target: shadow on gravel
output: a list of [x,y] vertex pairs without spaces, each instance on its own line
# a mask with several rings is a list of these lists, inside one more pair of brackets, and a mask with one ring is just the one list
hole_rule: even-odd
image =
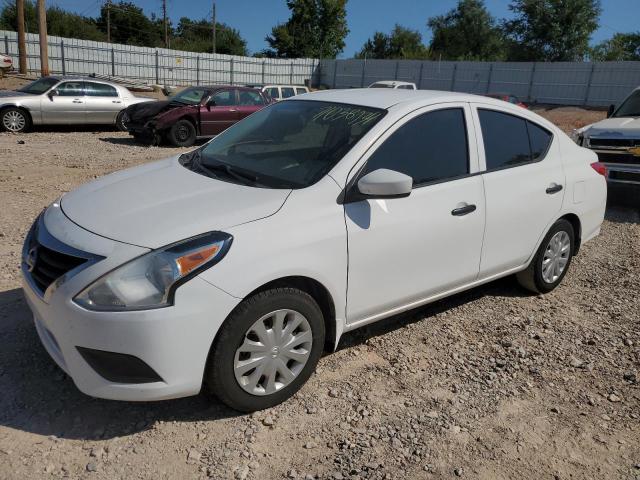
[[241,415],[204,394],[184,399],[140,403],[103,400],[86,396],[77,389],[70,378],[60,370],[50,358],[40,343],[21,289],[0,292],[0,425],[10,428],[47,436],[53,435],[60,438],[90,440],[107,439],[130,434],[153,428],[157,422],[179,421],[183,422],[208,421],[234,417]]
[[[117,145],[134,146],[138,146],[148,147],[152,146],[148,143],[139,142],[132,137],[104,137],[99,139],[100,141]],[[166,143],[162,143],[159,147],[170,149],[176,149],[181,147],[175,147]],[[208,139],[197,139],[194,146],[199,146],[205,143]]]
[[608,190],[606,219],[616,223],[640,223],[640,187],[630,186],[609,186]]

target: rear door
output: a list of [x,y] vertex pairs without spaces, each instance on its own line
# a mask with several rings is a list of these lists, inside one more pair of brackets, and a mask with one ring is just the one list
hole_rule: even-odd
[[117,89],[111,85],[94,82],[85,82],[86,100],[86,122],[90,124],[114,124],[117,114],[124,108],[122,100],[119,96]]
[[237,92],[235,88],[227,88],[218,90],[213,93],[205,106],[201,106],[200,111],[201,125],[200,129],[203,136],[212,136],[218,134],[238,121],[238,105]]
[[242,119],[251,114],[259,110],[265,106],[265,101],[261,94],[256,90],[238,90],[238,120]]
[[42,102],[42,118],[44,124],[84,124],[86,120],[86,100],[84,82],[80,80],[76,81],[66,81],[61,83],[52,91],[52,95],[43,97]]
[[486,198],[487,221],[480,271],[480,277],[486,278],[524,265],[532,255],[538,243],[556,217],[562,206],[565,180],[558,144],[554,139],[553,133],[535,122],[514,114],[504,112],[492,106],[474,105],[474,117],[480,137],[479,146]]

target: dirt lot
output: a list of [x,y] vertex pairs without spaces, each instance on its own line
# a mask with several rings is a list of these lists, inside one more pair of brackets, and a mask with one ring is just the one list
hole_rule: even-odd
[[[40,345],[20,289],[19,256],[22,239],[37,213],[64,192],[107,172],[172,155],[179,150],[137,147],[125,134],[112,131],[53,130],[20,135],[0,134],[0,479],[49,478],[130,479],[134,478],[297,479],[535,478],[550,479],[640,479],[640,211],[611,205],[601,235],[582,249],[561,287],[547,296],[529,296],[508,278],[346,335],[336,353],[326,355],[309,383],[286,404],[252,415],[240,415],[202,395],[188,399],[145,404],[123,403],[93,399],[78,392],[70,379],[57,368]],[[566,129],[594,121],[604,114],[574,109],[540,111]]]

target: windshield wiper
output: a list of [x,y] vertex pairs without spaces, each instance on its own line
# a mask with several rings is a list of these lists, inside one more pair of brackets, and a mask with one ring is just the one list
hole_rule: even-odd
[[245,171],[224,163],[210,164],[205,165],[199,162],[201,168],[214,172],[223,173],[232,178],[246,185],[254,186],[259,184],[257,176]]

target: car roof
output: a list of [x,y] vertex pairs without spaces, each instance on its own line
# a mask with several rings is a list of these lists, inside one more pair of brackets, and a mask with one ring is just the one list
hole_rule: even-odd
[[404,81],[390,80],[385,80],[381,81],[377,81],[372,84],[374,84],[396,85],[415,85],[415,83],[411,82]]
[[504,102],[481,96],[464,93],[432,90],[373,89],[366,88],[358,89],[328,90],[318,91],[291,98],[286,100],[298,99],[333,102],[377,108],[388,109],[395,105],[401,104],[409,106],[414,105],[418,107],[431,104],[446,102],[460,102],[479,101],[492,103],[496,101],[496,105],[503,105]]

